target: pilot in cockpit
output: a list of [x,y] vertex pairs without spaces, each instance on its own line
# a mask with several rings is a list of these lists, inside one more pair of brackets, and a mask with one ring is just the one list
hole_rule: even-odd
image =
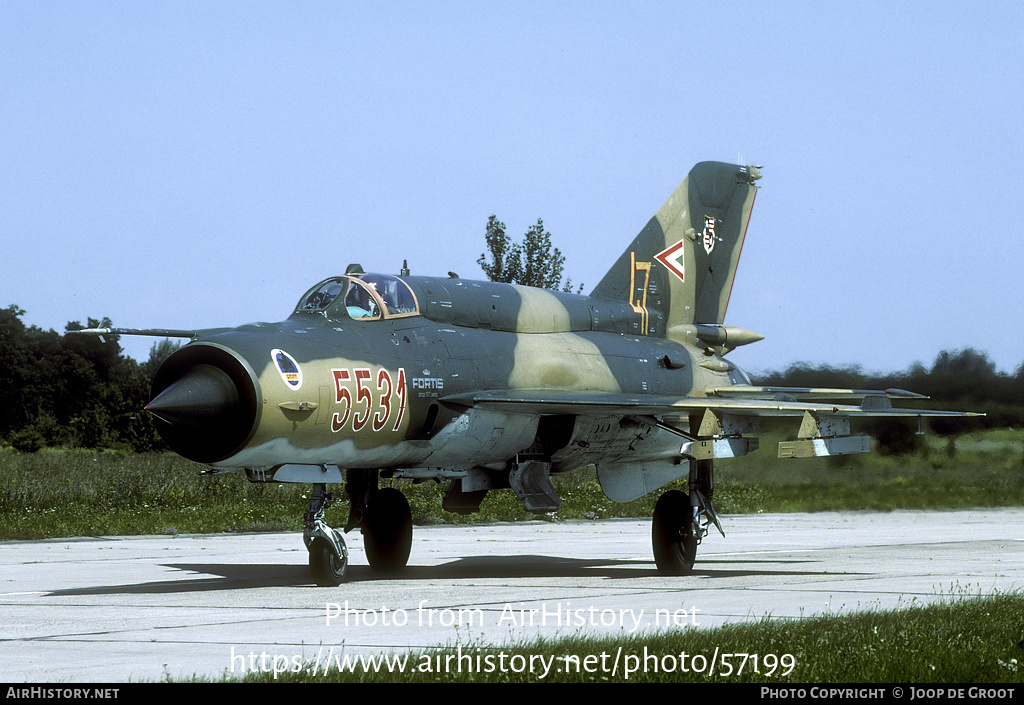
[[345,300],[347,311],[350,317],[354,319],[371,318],[379,316],[378,306],[371,295],[362,286],[352,283]]

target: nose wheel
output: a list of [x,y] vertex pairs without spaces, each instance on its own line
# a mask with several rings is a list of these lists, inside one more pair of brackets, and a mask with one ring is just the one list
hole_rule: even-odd
[[348,551],[342,535],[336,530],[327,525],[324,519],[324,513],[334,501],[334,495],[326,491],[326,484],[314,484],[304,523],[303,539],[309,553],[309,565],[311,576],[317,586],[324,587],[335,587],[341,584],[344,580],[348,562]]
[[323,587],[334,587],[339,585],[344,581],[348,560],[347,548],[341,536],[331,528],[335,535],[338,545],[319,536],[314,537],[308,546],[309,556],[309,565],[311,576],[317,585]]

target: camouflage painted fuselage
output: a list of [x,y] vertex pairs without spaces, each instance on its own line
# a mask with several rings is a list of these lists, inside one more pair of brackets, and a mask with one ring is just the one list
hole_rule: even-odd
[[[670,417],[624,411],[623,403],[705,396],[708,390],[749,382],[745,375],[721,356],[731,348],[760,338],[741,329],[721,327],[754,197],[757,172],[751,168],[705,162],[694,169],[621,256],[590,297],[507,284],[413,276],[365,275],[360,270],[319,283],[301,299],[293,315],[281,323],[248,325],[196,339],[174,354],[156,375],[152,407],[162,436],[180,454],[220,469],[245,468],[265,471],[285,464],[390,470],[397,476],[457,477],[474,468],[500,471],[519,455],[543,457],[554,474],[589,465],[633,467],[638,472],[655,463],[666,481],[686,474],[688,464],[678,436],[657,427],[660,420],[685,430],[690,422],[686,412]],[[194,405],[176,419],[166,390],[176,384],[192,390],[208,384],[226,390],[205,414]]]

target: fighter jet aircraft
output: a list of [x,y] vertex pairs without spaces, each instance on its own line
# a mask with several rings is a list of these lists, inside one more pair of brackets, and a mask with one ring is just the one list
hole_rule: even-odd
[[358,264],[309,288],[286,321],[211,330],[91,329],[94,334],[139,334],[190,338],[156,372],[148,407],[160,434],[171,449],[218,472],[242,470],[255,483],[309,483],[313,488],[303,527],[311,574],[318,586],[336,586],[343,581],[349,556],[342,533],[323,520],[334,497],[327,487],[342,483],[351,507],[344,532],[360,528],[370,567],[385,572],[401,570],[409,559],[413,525],[408,503],[399,489],[379,487],[379,477],[447,482],[446,510],[473,513],[489,491],[510,488],[530,512],[551,512],[561,505],[550,477],[593,466],[604,492],[612,501],[627,502],[687,477],[689,491],[670,490],[660,497],[653,512],[652,545],[658,571],[674,575],[688,573],[711,524],[722,530],[713,505],[713,463],[757,450],[760,417],[800,418],[798,440],[780,443],[779,455],[793,458],[869,451],[869,438],[850,435],[850,419],[867,416],[913,417],[955,414],[894,407],[892,401],[921,398],[905,391],[757,387],[726,354],[763,336],[723,323],[757,188],[758,167],[706,162],[696,165],[588,296],[485,281],[367,273]]

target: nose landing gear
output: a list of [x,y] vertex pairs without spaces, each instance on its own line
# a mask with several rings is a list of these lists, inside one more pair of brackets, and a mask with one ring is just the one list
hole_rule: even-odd
[[333,494],[326,491],[326,484],[314,484],[304,522],[303,539],[309,553],[309,564],[311,576],[317,585],[323,587],[334,587],[340,585],[344,580],[348,562],[348,553],[346,544],[341,534],[326,524],[324,514],[334,500]]
[[[363,536],[364,549],[370,567],[377,573],[396,573],[406,567],[410,555],[412,542],[412,514],[406,497],[398,489],[387,487],[378,489],[376,472],[351,471],[347,472],[346,489],[350,502],[350,516],[344,532],[359,527]],[[336,587],[344,581],[348,562],[348,551],[341,532],[327,525],[323,516],[335,499],[334,495],[326,490],[326,484],[312,484],[312,492],[304,521],[303,539],[309,553],[309,564],[311,576],[317,585],[323,587]]]

